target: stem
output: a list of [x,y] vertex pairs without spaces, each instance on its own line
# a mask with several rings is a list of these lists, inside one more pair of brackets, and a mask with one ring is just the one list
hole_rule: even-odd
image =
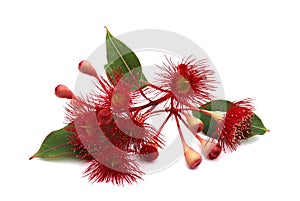
[[164,110],[157,110],[152,112],[150,111],[151,112],[146,112],[147,114],[152,115],[157,113],[168,112],[168,110],[166,109]]
[[156,137],[159,136],[159,135],[166,124],[172,115],[171,111],[160,127],[157,132]]
[[167,94],[167,95],[160,98],[156,100],[150,102],[145,105],[136,107],[130,108],[130,110],[141,110],[149,107],[152,106],[160,104],[160,103],[165,101],[171,97],[171,94]]
[[137,85],[138,89],[143,97],[147,100],[151,102],[153,101],[146,96],[141,88],[142,87],[139,87],[138,83],[134,83]]
[[[190,130],[192,134],[194,134],[190,128],[187,123],[183,118],[182,120],[182,118],[180,115],[178,116],[183,124]],[[185,114],[184,113],[184,115],[185,115]]]
[[148,86],[160,91],[168,93],[170,93],[170,91],[169,90],[165,90],[159,87],[148,82],[146,82],[142,80],[141,82],[142,82]]
[[150,106],[152,107],[150,108],[145,112],[148,113],[153,112],[151,111],[157,107],[157,105],[152,105],[154,106]]
[[185,150],[187,146],[186,142],[185,142],[181,128],[179,122],[178,118],[178,114],[174,114],[175,118],[179,133],[181,139],[184,149]]
[[193,106],[192,105],[188,105],[191,107],[189,108],[181,109],[184,110],[188,110],[197,111],[202,113],[211,117],[213,116],[213,112],[206,110],[201,109]]
[[[154,108],[158,106],[157,105],[153,105],[152,107],[148,109],[145,113],[146,114],[150,115],[154,113],[158,113],[156,111],[152,112],[150,112],[154,109],[156,109]],[[133,116],[131,117],[134,118],[135,118],[140,111],[141,110],[136,110]],[[157,110],[160,111],[162,110]]]
[[[194,136],[198,139],[202,146],[203,142],[203,139],[198,135]],[[207,140],[206,145],[208,142]]]
[[172,115],[172,113],[169,113],[169,114],[166,119],[165,119],[163,123],[158,130],[157,134],[158,133],[159,134],[162,130],[165,125]]

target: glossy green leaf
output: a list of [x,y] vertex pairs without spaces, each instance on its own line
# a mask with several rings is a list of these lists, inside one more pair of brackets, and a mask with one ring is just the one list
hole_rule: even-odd
[[[204,124],[204,126],[203,133],[211,137],[213,136],[214,132],[216,129],[217,124],[215,120],[213,120],[210,116],[197,112],[194,111],[193,114],[196,117],[202,120]],[[219,111],[226,112],[230,106],[231,102],[226,100],[214,100],[206,104],[199,108],[211,111]],[[265,134],[268,130],[264,125],[261,119],[260,119],[255,113],[252,118],[252,131],[250,137],[252,137],[256,135],[261,135]],[[214,136],[217,137],[219,136]]]
[[140,85],[141,85],[140,80],[148,81],[142,73],[141,65],[139,60],[135,53],[128,47],[122,42],[113,36],[111,34],[107,29],[106,40],[107,59],[108,63],[104,66],[105,68],[106,73],[110,79],[110,80],[113,84],[117,84],[114,76],[117,71],[117,67],[122,69],[122,74],[125,75],[130,72],[135,78]]
[[29,158],[30,160],[37,157],[40,158],[48,158],[67,157],[74,156],[74,152],[72,151],[71,146],[68,142],[69,141],[68,137],[73,133],[64,129],[67,127],[64,127],[64,128],[51,132],[44,140],[41,145],[39,149],[33,156]]

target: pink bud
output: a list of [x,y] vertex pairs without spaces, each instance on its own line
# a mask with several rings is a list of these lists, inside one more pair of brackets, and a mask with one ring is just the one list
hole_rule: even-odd
[[199,119],[193,116],[194,115],[190,115],[186,117],[187,119],[187,121],[189,128],[192,132],[193,133],[198,133],[202,131],[204,127],[204,126],[203,122]]
[[187,164],[189,168],[193,169],[197,167],[201,163],[202,159],[202,156],[197,152],[193,149],[190,147],[188,146],[183,149],[185,149],[184,152],[185,159]]
[[55,95],[60,98],[72,99],[73,95],[73,93],[69,88],[64,85],[58,85],[55,89]]
[[79,71],[84,74],[85,74],[98,78],[97,72],[96,71],[89,61],[85,60],[84,60],[80,62],[78,66]]
[[202,139],[199,135],[196,135],[196,138],[200,141],[202,150],[205,156],[206,157],[212,160],[218,157],[220,154],[222,150],[222,149],[220,145],[211,140]]

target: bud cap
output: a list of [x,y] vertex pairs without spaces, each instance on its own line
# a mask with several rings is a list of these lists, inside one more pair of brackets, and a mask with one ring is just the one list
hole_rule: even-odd
[[73,93],[69,88],[64,85],[58,85],[55,89],[55,95],[60,98],[72,99],[73,95]]

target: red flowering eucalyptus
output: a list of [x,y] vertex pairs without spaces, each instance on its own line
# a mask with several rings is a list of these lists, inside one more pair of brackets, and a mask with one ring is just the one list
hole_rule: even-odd
[[[235,150],[242,140],[254,135],[252,126],[253,118],[256,119],[256,128],[265,129],[258,134],[263,134],[266,130],[260,120],[254,113],[251,98],[231,103],[225,112],[205,110],[205,105],[213,102],[211,93],[215,88],[214,70],[209,69],[208,59],[195,60],[190,56],[175,64],[169,59],[161,66],[157,66],[163,71],[158,74],[160,78],[154,83],[150,83],[144,78],[136,55],[120,41],[113,37],[107,29],[106,45],[108,50],[106,72],[107,78],[98,75],[91,63],[85,60],[80,62],[78,68],[80,72],[95,78],[96,89],[85,98],[79,97],[64,85],[58,85],[55,89],[56,97],[70,99],[66,110],[66,117],[68,125],[62,129],[52,132],[53,136],[49,134],[38,152],[29,159],[40,157],[49,158],[58,157],[64,154],[50,152],[63,146],[68,153],[90,164],[84,173],[92,182],[111,182],[118,185],[135,183],[144,174],[139,168],[136,158],[150,162],[156,159],[163,144],[161,133],[167,122],[174,117],[183,148],[183,153],[187,166],[192,169],[198,167],[202,161],[202,155],[186,143],[181,127],[182,122],[200,142],[202,151],[206,158],[213,159],[219,157],[221,151],[226,149]],[[218,124],[213,136],[204,139],[200,137],[199,133],[207,134],[209,124],[208,117],[216,120]],[[150,122],[149,118],[163,112],[168,114],[157,130]],[[198,117],[191,115],[191,111],[202,113]],[[44,146],[50,140],[54,147]],[[59,139],[63,142],[53,143],[52,139]],[[155,109],[159,105],[163,105],[163,110]]]

